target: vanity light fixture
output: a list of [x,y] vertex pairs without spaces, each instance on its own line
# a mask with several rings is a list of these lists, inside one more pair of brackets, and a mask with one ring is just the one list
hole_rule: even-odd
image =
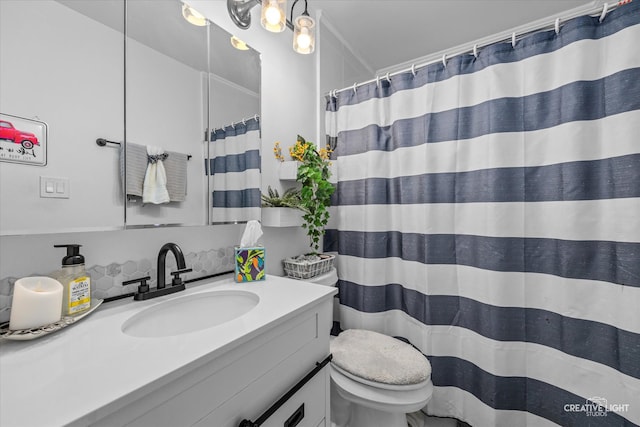
[[256,5],[261,3],[261,0],[227,0],[227,9],[230,16],[235,25],[242,29],[248,29],[251,24],[251,9]]
[[243,50],[244,51],[249,50],[249,48],[247,44],[236,36],[231,36],[230,41],[232,46],[237,49],[239,50]]
[[279,32],[284,31],[285,26],[294,31],[293,47],[296,52],[303,54],[308,54],[313,53],[315,46],[315,21],[309,14],[307,8],[307,0],[304,0],[305,4],[304,12],[294,20],[293,17],[294,8],[299,0],[294,0],[290,13],[290,19],[286,19],[287,0],[227,0],[227,10],[233,22],[241,29],[248,29],[251,24],[251,9],[258,4],[262,4],[261,19],[262,26],[266,29],[273,32]]
[[[305,0],[305,8],[303,13],[295,19],[294,29],[293,48],[297,53],[304,54],[308,54],[313,53],[315,46],[315,20],[308,14],[307,5],[307,0]],[[292,6],[291,14],[293,17],[293,9],[298,0],[295,0]]]
[[183,2],[182,7],[182,14],[185,19],[190,23],[197,26],[204,26],[208,25],[208,21],[206,17],[190,6]]

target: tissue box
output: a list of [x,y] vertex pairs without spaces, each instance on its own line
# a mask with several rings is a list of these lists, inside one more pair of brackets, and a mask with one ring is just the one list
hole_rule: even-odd
[[253,281],[264,280],[266,275],[265,268],[265,247],[253,247],[247,248],[235,247],[235,282],[249,282]]

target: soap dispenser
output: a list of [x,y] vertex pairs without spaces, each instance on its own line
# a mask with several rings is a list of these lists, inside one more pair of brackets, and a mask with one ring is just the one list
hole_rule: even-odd
[[85,271],[85,258],[78,252],[81,245],[75,244],[66,244],[62,245],[54,245],[55,248],[67,247],[67,254],[62,260],[62,269],[55,273],[55,277],[63,286],[63,304],[62,311],[63,315],[72,315],[80,313],[89,309],[91,305],[91,282],[89,274]]

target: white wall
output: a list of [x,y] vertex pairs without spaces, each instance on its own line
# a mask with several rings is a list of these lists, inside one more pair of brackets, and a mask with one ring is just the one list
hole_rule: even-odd
[[335,89],[340,89],[370,79],[373,74],[372,69],[365,63],[357,57],[348,43],[334,28],[331,24],[330,17],[320,13],[319,37],[320,41],[318,54],[320,58],[319,77],[319,122],[318,126],[323,143],[326,133],[325,128],[324,113],[326,105],[325,95]]
[[[273,35],[262,29],[255,14],[252,28],[245,31],[238,30],[228,17],[224,1],[193,0],[192,4],[223,28],[240,36],[262,54],[262,88],[261,99],[263,154],[263,188],[269,185],[281,188],[277,175],[277,163],[271,154],[274,141],[281,141],[284,147],[294,143],[297,133],[312,139],[318,135],[317,125],[321,95],[327,90],[348,85],[351,80],[360,81],[370,76],[355,77],[363,66],[353,66],[356,70],[353,79],[350,71],[322,79],[322,91],[318,79],[319,57],[328,64],[343,64],[338,68],[348,70],[355,58],[336,41],[319,46],[316,54],[307,56],[296,54],[291,47],[291,31]],[[57,269],[62,255],[52,244],[80,243],[88,265],[101,265],[146,257],[154,257],[162,244],[171,241],[178,243],[186,253],[238,244],[244,225],[228,225],[208,227],[189,227],[36,235],[0,237],[0,277],[19,277],[37,272],[43,273]],[[267,270],[269,274],[282,274],[281,259],[305,252],[309,249],[307,236],[302,228],[266,228],[262,241],[267,247]],[[104,148],[99,148],[90,140],[97,153],[104,156]],[[2,190],[2,203],[5,199],[5,186]],[[26,39],[30,33],[21,32]],[[51,35],[63,31],[58,28]],[[108,172],[100,172],[101,177]]]
[[[155,256],[162,243],[175,240],[186,253],[200,249],[225,247],[239,243],[243,225],[189,227],[62,234],[0,237],[0,277],[14,276],[18,277],[37,272],[47,272],[58,268],[61,257],[60,251],[53,248],[52,243],[80,243],[89,265],[97,264],[104,265],[109,262]],[[271,35],[260,27],[258,19],[252,28],[241,34],[247,43],[262,53],[262,95],[261,99],[263,150],[263,186],[278,184],[277,175],[277,164],[271,154],[272,143],[279,140],[285,144],[294,143],[296,134],[315,135],[317,106],[315,55],[305,56],[294,53],[291,47],[291,32]],[[262,240],[267,248],[267,273],[272,274],[282,274],[281,259],[308,251],[308,239],[302,228],[267,228]],[[226,1],[193,1],[194,5],[211,19],[228,31],[237,32],[226,11]]]
[[[237,86],[215,75],[211,75],[210,82],[211,99],[210,118],[210,128],[217,129],[256,115],[260,116],[260,98],[258,94]],[[228,100],[234,100],[230,104]]]
[[[31,119],[36,117],[49,124],[48,163],[44,167],[0,162],[0,229],[2,234],[57,229],[87,229],[123,226],[123,209],[118,177],[118,150],[110,147],[101,148],[94,142],[99,137],[122,142],[124,131],[123,35],[55,2],[47,1],[4,1],[0,3],[0,112]],[[40,199],[40,176],[70,178],[70,199]]]

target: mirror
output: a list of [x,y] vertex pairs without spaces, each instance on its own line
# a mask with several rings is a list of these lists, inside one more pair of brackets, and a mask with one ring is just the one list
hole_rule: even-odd
[[[260,117],[261,58],[260,53],[217,26],[210,25],[210,73],[209,77],[210,95],[210,129],[209,162],[210,214],[209,219],[211,224],[245,222],[252,219],[260,219],[261,192]],[[243,48],[238,50],[232,43]]]
[[[212,223],[212,177],[208,176],[211,129],[227,127],[260,114],[260,54],[254,50],[237,51],[230,46],[230,35],[215,25],[200,28],[189,24],[181,16],[181,3],[177,0],[96,0],[0,0],[0,131],[4,134],[2,121],[15,120],[14,127],[22,132],[32,133],[44,142],[29,148],[8,139],[0,139],[0,235],[31,234],[105,230],[163,225],[202,225]],[[152,145],[192,157],[187,163],[185,200],[159,205],[143,204],[140,199],[125,200],[122,189],[121,149],[126,138],[127,144]],[[124,44],[125,10],[127,31],[126,65]],[[95,143],[99,138],[112,142],[101,147]],[[2,153],[13,158],[2,160]]]
[[[10,123],[14,131],[29,132],[37,143],[32,146],[13,139],[10,131],[2,130],[0,145],[0,234],[6,235],[118,229],[124,226],[123,209],[124,203],[119,183],[118,150],[101,148],[94,143],[98,137],[115,141],[124,141],[124,56],[123,45],[124,1],[116,0],[93,2],[78,0],[55,1],[51,0],[1,0],[0,8],[0,120]],[[91,9],[92,15],[101,16],[113,22],[111,28],[82,14],[80,8]]]
[[[183,19],[180,1],[128,0],[127,5],[126,83],[126,131],[127,153],[126,164],[127,194],[126,227],[169,225],[206,225],[207,182],[204,169],[206,149],[205,139],[208,111],[207,94],[208,48],[208,26],[194,26]],[[148,162],[148,156],[154,148],[162,158],[164,152],[169,156],[156,162]]]

